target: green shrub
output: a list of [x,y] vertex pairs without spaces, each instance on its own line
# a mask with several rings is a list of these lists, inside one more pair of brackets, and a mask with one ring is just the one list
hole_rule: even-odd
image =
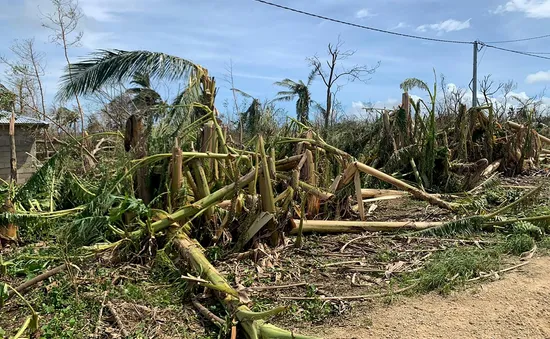
[[506,240],[504,244],[504,251],[511,254],[515,255],[519,255],[532,249],[535,244],[535,242],[532,237],[527,234],[514,234],[509,236]]

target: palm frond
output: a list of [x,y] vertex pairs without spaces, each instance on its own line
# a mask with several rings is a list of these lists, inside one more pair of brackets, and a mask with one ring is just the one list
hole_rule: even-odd
[[306,87],[307,86],[309,87],[315,78],[318,74],[318,68],[316,68],[314,67],[311,71],[309,75],[308,75]]
[[104,85],[111,82],[122,82],[130,80],[137,74],[148,74],[152,78],[163,78],[169,80],[187,80],[194,74],[204,73],[204,68],[188,60],[162,53],[145,51],[101,50],[92,54],[92,58],[70,65],[61,79],[61,88],[58,93],[58,99],[65,100],[76,94],[80,95],[93,93]]
[[408,78],[403,81],[400,85],[400,89],[401,89],[406,92],[410,91],[411,89],[418,88],[426,91],[430,93],[430,90],[427,84],[423,81],[419,79],[415,78]]
[[474,216],[456,220],[450,221],[440,226],[411,233],[417,235],[449,236],[459,234],[471,234],[482,229],[483,223],[485,220],[485,218],[481,216]]
[[294,94],[284,94],[287,92],[280,92],[276,95],[278,96],[272,100],[275,101],[290,101],[294,100],[295,96]]
[[238,93],[244,97],[246,98],[253,99],[253,96],[239,89],[235,88],[231,88],[231,90],[236,92],[237,93]]
[[14,198],[14,202],[27,203],[29,199],[34,199],[38,196],[40,196],[50,191],[52,186],[52,181],[55,185],[55,181],[57,178],[57,185],[60,181],[59,178],[63,178],[64,164],[65,163],[64,159],[67,155],[67,149],[62,149],[55,154],[45,163],[35,173],[25,184],[18,188]]
[[274,82],[274,85],[284,87],[288,87],[286,88],[292,89],[299,85],[298,84],[298,83],[288,78],[286,78],[281,81]]
[[130,83],[141,87],[142,88],[151,88],[151,81],[149,73],[139,72],[135,74],[134,75],[131,82]]

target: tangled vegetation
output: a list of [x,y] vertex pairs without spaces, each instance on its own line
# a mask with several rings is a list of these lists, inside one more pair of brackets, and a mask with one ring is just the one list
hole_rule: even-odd
[[[276,307],[258,297],[256,305],[251,302],[252,273],[217,271],[229,259],[259,263],[255,270],[284,275],[271,260],[291,250],[314,253],[314,241],[306,237],[307,233],[364,233],[363,240],[383,232],[407,239],[423,237],[437,241],[445,237],[490,234],[499,244],[485,248],[450,248],[428,257],[410,259],[409,273],[393,261],[404,253],[377,242],[376,260],[389,266],[368,268],[390,282],[407,283],[395,292],[439,290],[445,292],[470,280],[484,278],[489,271],[499,271],[506,255],[532,255],[537,243],[547,248],[550,216],[545,180],[532,187],[505,187],[499,184],[501,178],[524,174],[547,173],[548,138],[543,136],[545,119],[531,102],[504,115],[489,101],[471,109],[460,103],[439,108],[437,83],[430,86],[420,79],[406,79],[401,85],[404,101],[395,109],[381,111],[371,120],[329,121],[333,111],[323,112],[322,127],[308,118],[313,105],[308,87],[316,75],[324,78],[324,71],[315,66],[306,83],[285,79],[277,84],[288,89],[279,93],[277,100],[296,100],[297,119],[275,120],[277,109],[273,102],[263,104],[253,97],[236,121],[225,123],[215,105],[216,82],[207,69],[188,60],[156,52],[115,50],[98,52],[89,59],[69,65],[58,98],[65,99],[97,94],[111,85],[134,84],[103,108],[109,115],[120,103],[130,108],[123,125],[110,121],[108,131],[65,134],[60,147],[45,159],[36,173],[25,184],[3,183],[0,191],[5,202],[0,219],[0,235],[7,259],[0,257],[0,305],[24,312],[26,321],[8,328],[16,339],[25,333],[46,338],[79,337],[78,328],[88,327],[98,334],[105,332],[102,315],[107,309],[120,333],[126,337],[151,337],[150,327],[128,330],[110,299],[121,298],[121,306],[141,300],[140,312],[156,318],[156,307],[173,307],[174,298],[195,309],[212,327],[203,327],[204,337],[289,338],[311,338],[268,322],[287,311],[295,316],[295,321],[320,321],[343,310],[327,301],[387,297],[391,292],[353,296],[328,296],[313,284],[305,283],[306,295]],[[382,201],[409,201],[450,214],[440,219],[370,218]],[[151,79],[177,80],[185,87],[170,103],[151,88]],[[185,321],[170,324],[172,333],[191,337]],[[339,265],[352,272],[369,272],[348,263],[323,263],[317,270]],[[40,281],[45,291],[29,300],[22,294]],[[408,92],[415,88],[427,92],[429,101],[413,100]],[[339,253],[362,242],[347,239]],[[132,265],[149,267],[149,276]],[[100,314],[92,324],[89,314]],[[18,251],[13,249],[18,243],[24,246]],[[53,279],[61,270],[67,273]]]

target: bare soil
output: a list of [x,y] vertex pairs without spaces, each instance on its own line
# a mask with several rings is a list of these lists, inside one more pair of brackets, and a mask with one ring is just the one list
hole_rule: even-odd
[[532,258],[529,264],[507,274],[497,281],[487,282],[468,289],[445,296],[434,293],[418,297],[404,298],[387,306],[379,305],[369,310],[361,310],[364,314],[355,313],[342,327],[332,322],[331,326],[318,325],[303,330],[307,333],[328,339],[347,338],[507,338],[550,338],[550,257]]

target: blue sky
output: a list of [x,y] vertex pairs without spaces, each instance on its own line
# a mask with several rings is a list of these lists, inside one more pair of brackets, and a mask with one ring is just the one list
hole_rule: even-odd
[[[189,59],[207,68],[218,80],[219,92],[217,104],[220,109],[224,100],[231,97],[229,86],[222,80],[232,59],[236,87],[260,99],[272,99],[279,89],[272,82],[286,78],[306,80],[309,70],[306,58],[315,54],[324,57],[327,43],[336,41],[339,35],[345,43],[344,47],[357,51],[348,64],[380,65],[367,84],[356,82],[346,86],[337,94],[348,114],[357,114],[362,103],[370,102],[378,107],[393,106],[400,97],[399,85],[405,78],[416,77],[432,83],[434,67],[438,74],[444,74],[448,82],[467,88],[472,72],[472,46],[447,44],[401,38],[332,23],[278,9],[249,0],[79,0],[84,15],[79,28],[84,34],[81,46],[69,51],[73,61],[99,48],[140,49],[163,52]],[[550,0],[487,0],[483,1],[389,0],[366,1],[354,0],[272,0],[280,4],[351,22],[404,33],[444,39],[494,41],[550,34]],[[53,99],[64,64],[62,49],[48,42],[48,31],[41,27],[40,12],[50,12],[49,0],[0,0],[3,11],[0,15],[0,54],[10,58],[9,47],[14,39],[35,38],[37,49],[45,53],[47,62],[45,82],[48,101]],[[495,81],[515,80],[518,86],[515,92],[521,96],[540,94],[550,82],[550,60],[538,59],[490,49],[480,51],[479,77],[492,73]],[[549,52],[549,38],[498,46],[524,51]],[[318,79],[312,89],[315,100],[323,101],[323,87]],[[173,95],[178,85],[163,86],[165,92]],[[290,114],[294,114],[293,105],[287,105]]]

